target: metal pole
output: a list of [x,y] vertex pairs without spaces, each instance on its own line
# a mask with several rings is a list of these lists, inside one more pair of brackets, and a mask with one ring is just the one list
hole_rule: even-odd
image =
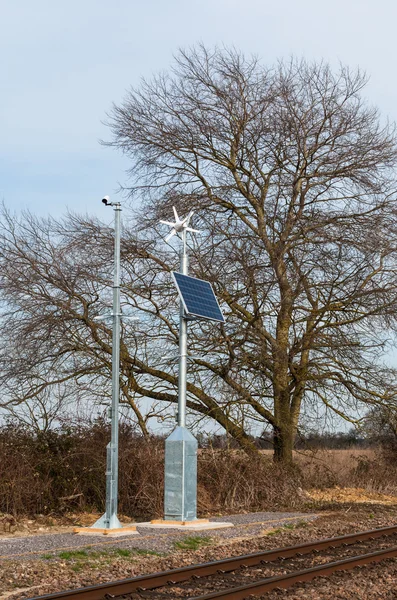
[[117,520],[118,496],[118,461],[119,417],[119,378],[120,356],[120,247],[120,233],[121,211],[120,204],[115,204],[115,234],[114,259],[113,311],[112,354],[112,396],[111,419],[111,497],[107,507],[107,514],[106,516],[109,520],[109,527],[116,527],[121,525],[114,522]]
[[[177,420],[178,426],[185,427],[186,425],[186,391],[187,369],[187,320],[184,314],[184,309],[182,301],[180,301],[180,317],[179,340],[179,366],[178,389],[178,416]],[[181,250],[180,271],[183,275],[188,275],[188,259],[186,245],[186,230],[183,230],[183,242]]]
[[112,325],[112,400],[110,412],[111,412],[111,439],[107,447],[106,493],[106,513],[92,526],[95,528],[103,528],[110,529],[123,527],[117,517],[118,501],[118,462],[119,428],[119,378],[120,356],[120,321],[121,317],[120,300],[120,237],[121,207],[119,203],[113,203],[115,214],[115,220],[114,265],[113,302]]

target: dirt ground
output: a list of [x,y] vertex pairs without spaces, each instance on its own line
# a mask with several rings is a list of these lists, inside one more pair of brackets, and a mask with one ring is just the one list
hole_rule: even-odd
[[[93,546],[67,552],[57,552],[33,558],[3,560],[0,564],[0,600],[20,600],[41,594],[134,576],[151,572],[258,551],[351,532],[391,525],[397,523],[397,497],[365,492],[358,489],[343,489],[334,488],[327,490],[307,492],[315,504],[318,516],[315,520],[262,529],[254,535],[247,529],[242,530],[242,535],[235,539],[219,539],[214,531],[199,539],[193,535],[185,542],[175,544],[172,551],[162,554],[152,551],[128,549],[121,542],[119,547],[98,550]],[[21,522],[14,533],[1,532],[2,538],[8,537],[68,532],[77,524],[92,524],[97,514],[71,514],[59,519],[52,517],[39,517]],[[363,575],[354,574],[348,579],[355,590],[349,592],[349,583],[341,579],[341,590],[339,594],[329,596],[319,591],[324,582],[313,582],[310,586],[282,592],[282,597],[312,599],[329,597],[363,599],[372,598],[369,592],[361,590],[357,578]],[[378,567],[374,576],[380,583],[375,598],[392,598],[396,585],[397,561],[392,560]]]
[[388,505],[392,506],[397,504],[397,497],[376,492],[371,492],[361,488],[341,488],[337,486],[333,488],[328,488],[321,490],[309,490],[306,495],[314,501],[321,503],[327,502],[332,503],[373,504]]
[[[101,516],[100,513],[74,513],[70,512],[62,516],[56,515],[36,515],[35,518],[26,517],[22,517],[17,520],[11,517],[11,515],[0,514],[0,538],[15,537],[21,537],[37,535],[73,532],[74,528],[80,526],[90,526]],[[123,515],[119,515],[120,522],[127,523],[132,519]]]

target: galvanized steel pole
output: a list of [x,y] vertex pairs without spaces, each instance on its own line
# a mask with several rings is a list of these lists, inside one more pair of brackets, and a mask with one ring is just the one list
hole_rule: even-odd
[[[187,320],[185,317],[183,304],[181,299],[180,304],[180,317],[179,340],[179,364],[178,387],[178,416],[177,420],[178,426],[185,427],[186,425],[186,392],[187,370]],[[184,230],[182,235],[183,241],[181,250],[180,271],[183,275],[188,275],[188,258],[186,246],[186,230]]]
[[119,528],[122,526],[117,516],[118,502],[118,456],[119,434],[119,381],[120,359],[120,322],[121,318],[120,297],[120,242],[121,208],[120,203],[111,203],[107,202],[106,205],[114,207],[115,214],[114,229],[114,269],[113,292],[112,333],[112,399],[110,413],[111,411],[111,439],[107,447],[106,490],[106,513],[92,526],[95,528],[103,528],[108,529]]
[[121,315],[120,310],[120,236],[121,214],[121,207],[119,203],[114,203],[115,219],[114,269],[113,300],[113,320],[112,343],[112,395],[111,418],[111,457],[110,498],[107,498],[106,507],[106,520],[109,520],[109,527],[120,527],[117,517],[118,499],[118,467],[119,423],[119,380],[120,358],[120,319]]
[[[164,516],[165,520],[184,522],[197,520],[197,441],[186,427],[187,364],[187,320],[181,299],[180,304],[179,357],[178,392],[178,403],[177,426],[165,442],[165,475],[164,498]],[[182,246],[180,256],[180,272],[186,276],[188,272],[188,260],[186,240],[186,229],[182,231]]]

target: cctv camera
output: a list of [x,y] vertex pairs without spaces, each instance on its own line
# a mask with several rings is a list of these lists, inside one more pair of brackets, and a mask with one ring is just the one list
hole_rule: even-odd
[[109,196],[104,196],[103,200],[102,198],[102,203],[104,203],[106,205],[110,204],[109,200],[110,200]]

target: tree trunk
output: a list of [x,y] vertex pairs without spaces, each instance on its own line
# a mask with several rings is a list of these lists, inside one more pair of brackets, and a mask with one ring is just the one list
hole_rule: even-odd
[[293,463],[293,450],[295,434],[295,429],[292,425],[287,424],[280,427],[274,427],[273,434],[273,447],[274,453],[273,455],[274,461],[288,465]]

